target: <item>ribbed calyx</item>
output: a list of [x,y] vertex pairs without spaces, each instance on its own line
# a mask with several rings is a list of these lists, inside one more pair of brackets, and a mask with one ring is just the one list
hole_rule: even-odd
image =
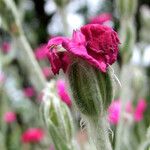
[[73,150],[73,132],[74,130],[73,125],[73,121],[69,109],[64,103],[59,100],[55,90],[56,89],[56,85],[55,81],[51,81],[51,83],[47,85],[47,88],[45,89],[44,96],[43,101],[44,99],[42,110],[43,118],[48,129],[50,135],[55,146],[55,149],[58,150]]
[[104,113],[107,109],[112,99],[112,86],[111,79],[109,75],[109,73],[103,73],[98,70],[87,63],[81,60],[78,60],[78,61],[72,64],[69,69],[68,74],[69,81],[71,90],[72,96],[77,107],[83,115],[96,117],[104,115]]

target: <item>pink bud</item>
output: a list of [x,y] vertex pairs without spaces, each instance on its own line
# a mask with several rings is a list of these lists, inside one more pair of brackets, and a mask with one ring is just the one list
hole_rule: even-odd
[[112,20],[112,15],[108,13],[103,13],[90,19],[90,24],[103,24],[107,22]]
[[26,97],[30,97],[29,98],[35,95],[35,91],[33,87],[26,87],[28,88],[24,88],[24,90],[23,90]]
[[72,102],[71,103],[71,99],[68,93],[66,84],[64,80],[58,80],[57,83],[57,90],[58,94],[63,102],[64,102],[69,106],[71,106]]
[[4,115],[4,121],[7,123],[12,123],[16,121],[16,114],[13,112],[6,112]]
[[112,124],[116,125],[118,123],[120,116],[121,108],[121,104],[119,100],[116,100],[112,102],[108,109],[108,121]]
[[6,53],[8,53],[10,50],[10,44],[8,42],[4,41],[2,44],[2,48],[1,46],[3,52]]
[[43,139],[44,135],[44,133],[42,129],[38,128],[30,128],[26,130],[22,135],[21,139],[23,143],[34,143],[39,142]]
[[37,60],[41,60],[45,58],[46,58],[47,44],[43,44],[39,46],[35,51],[35,56]]
[[134,116],[135,122],[138,122],[142,120],[143,119],[143,115],[146,109],[147,105],[146,101],[144,99],[140,99],[138,102],[138,103],[135,109]]

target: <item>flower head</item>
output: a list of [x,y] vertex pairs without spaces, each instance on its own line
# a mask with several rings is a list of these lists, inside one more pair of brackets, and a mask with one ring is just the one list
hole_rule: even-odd
[[140,99],[138,102],[138,103],[135,109],[134,116],[135,121],[138,122],[142,120],[143,119],[143,115],[146,109],[147,105],[146,101],[144,99]]
[[49,40],[47,48],[48,48],[47,55],[48,58],[51,64],[52,70],[54,74],[57,74],[61,68],[66,72],[67,68],[71,61],[69,56],[76,58],[81,58],[87,62],[91,65],[97,68],[102,72],[106,72],[107,67],[115,62],[117,58],[118,52],[118,44],[120,43],[118,37],[117,33],[111,28],[109,27],[97,24],[89,24],[82,27],[81,26],[81,30],[77,30],[73,32],[72,39],[70,39],[63,37],[56,37],[50,40]]
[[119,100],[115,100],[117,101],[113,101],[109,107],[108,110],[108,121],[112,124],[117,124],[119,120],[120,116],[121,108],[121,104]]
[[103,13],[99,15],[90,19],[90,24],[103,24],[107,22],[108,21],[112,20],[112,18],[111,14],[107,13]]
[[30,97],[29,98],[35,95],[35,91],[33,87],[28,87],[24,88],[24,91],[23,91],[26,97]]
[[64,48],[73,55],[77,57],[79,57],[83,59],[103,72],[106,72],[107,67],[115,62],[117,58],[118,52],[118,47],[119,41],[117,33],[111,28],[106,26],[104,26],[97,24],[89,24],[82,27],[81,26],[81,31],[74,31],[73,36],[71,41],[64,41],[63,44]]
[[2,50],[4,53],[8,53],[10,50],[10,43],[5,41],[2,43],[2,47],[1,45]]
[[6,112],[4,115],[4,121],[7,123],[12,123],[16,121],[16,114],[13,112]]
[[71,103],[71,99],[68,93],[66,84],[64,80],[58,80],[57,83],[57,90],[58,94],[63,102],[64,102],[69,106],[71,106],[72,102]]
[[43,139],[44,133],[42,129],[38,128],[30,128],[26,130],[22,135],[21,139],[23,143],[32,143],[39,142]]

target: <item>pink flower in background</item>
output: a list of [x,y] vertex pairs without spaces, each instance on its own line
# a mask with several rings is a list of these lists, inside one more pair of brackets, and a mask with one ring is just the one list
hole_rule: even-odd
[[146,102],[144,99],[140,99],[138,102],[138,103],[135,109],[134,116],[135,121],[138,122],[142,120],[143,118],[144,113],[147,107],[147,103]]
[[134,109],[131,102],[129,100],[126,104],[126,105],[125,109],[127,113],[133,113]]
[[[126,113],[126,116],[128,113],[128,117],[130,114],[130,117],[134,118],[135,122],[138,122],[142,120],[143,118],[144,113],[147,107],[147,104],[145,100],[144,99],[140,99],[138,102],[137,106],[134,109],[131,102],[129,101],[126,103],[125,110],[124,118]],[[112,124],[116,125],[118,122],[120,117],[121,109],[121,102],[120,100],[116,100],[112,102],[108,109],[108,121]]]
[[58,94],[63,102],[64,102],[70,107],[72,103],[71,100],[71,99],[68,93],[66,84],[64,80],[58,80],[57,83],[57,90]]
[[4,73],[2,72],[0,72],[0,84],[3,83],[4,83],[5,79],[6,79]]
[[89,24],[82,27],[81,26],[81,31],[74,31],[73,35],[72,40],[68,41],[63,41],[63,43],[62,44],[65,49],[73,55],[77,57],[79,57],[83,59],[103,72],[106,72],[107,67],[115,62],[117,58],[118,52],[118,44],[120,43],[118,37],[117,33],[111,28],[106,26],[104,26],[97,24]]
[[55,150],[53,145],[51,145],[49,149],[50,150]]
[[64,41],[68,41],[70,39],[63,37],[55,37],[51,39],[50,39],[48,43],[47,50],[48,48],[47,52],[47,56],[50,62],[52,70],[54,74],[58,74],[60,69],[63,69],[64,72],[66,72],[69,62],[70,62],[69,57],[67,52],[65,52],[62,46],[62,44]]
[[121,109],[121,104],[119,100],[116,100],[112,102],[108,109],[108,121],[112,124],[116,125],[119,121]]
[[6,112],[4,115],[4,121],[7,123],[12,123],[16,121],[16,114],[13,112]]
[[11,48],[10,47],[10,43],[5,41],[3,42],[1,47],[3,52],[6,53],[8,53],[9,52]]
[[34,143],[39,142],[43,139],[44,135],[44,131],[42,129],[38,128],[30,128],[26,130],[22,135],[21,139],[23,143]]
[[45,58],[46,58],[46,56],[47,44],[43,44],[39,46],[35,51],[35,56],[37,60],[41,60]]
[[25,87],[23,91],[25,95],[25,96],[31,98],[29,97],[33,97],[35,95],[35,91],[33,87],[26,87],[26,89]]
[[51,77],[53,76],[53,72],[52,72],[50,67],[46,67],[42,68],[42,71],[44,75],[46,78]]
[[112,20],[112,15],[109,13],[103,13],[99,15],[90,19],[90,24],[103,24],[107,22]]

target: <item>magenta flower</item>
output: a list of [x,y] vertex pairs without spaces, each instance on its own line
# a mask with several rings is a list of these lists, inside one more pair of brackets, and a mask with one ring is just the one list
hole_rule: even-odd
[[112,20],[112,15],[109,13],[103,13],[99,15],[90,19],[90,24],[103,24],[107,22]]
[[143,115],[147,107],[147,104],[145,100],[144,99],[140,99],[138,102],[137,106],[136,106],[134,114],[134,118],[135,122],[138,122],[142,120],[143,119]]
[[58,80],[57,83],[57,90],[58,94],[62,101],[68,105],[70,107],[72,104],[71,99],[68,93],[66,84],[64,80]]
[[42,129],[38,128],[30,128],[26,130],[22,135],[21,139],[23,143],[35,143],[39,142],[43,139],[44,135],[44,131]]
[[121,109],[121,104],[119,100],[116,100],[112,102],[108,109],[108,121],[112,124],[116,125],[119,121]]
[[33,97],[35,95],[35,91],[33,87],[26,87],[26,89],[25,87],[23,91],[25,95],[25,96],[31,98],[29,97]]
[[46,58],[47,44],[43,44],[39,46],[35,51],[35,56],[37,60],[41,60],[45,58]]
[[[124,118],[126,113],[127,116],[127,114],[131,116],[132,118],[134,117],[135,122],[138,122],[142,120],[143,119],[143,115],[147,107],[147,104],[145,100],[144,99],[140,99],[138,102],[137,107],[136,105],[135,110],[133,107],[131,102],[130,101],[126,103],[125,110]],[[112,102],[108,109],[108,121],[112,124],[116,125],[118,122],[120,117],[121,109],[121,102],[120,100],[116,100]]]
[[86,61],[90,64],[94,66],[103,72],[106,72],[107,67],[115,62],[117,58],[118,52],[118,47],[119,41],[117,33],[111,28],[109,27],[96,24],[90,24],[83,26],[81,29],[81,31],[74,31],[73,35],[72,40],[68,41],[64,41],[62,44],[64,48],[74,56],[77,57],[79,57]]
[[48,48],[47,52],[47,56],[50,62],[53,73],[56,74],[60,72],[58,71],[62,68],[64,72],[66,72],[68,65],[70,62],[69,57],[67,51],[66,53],[63,47],[62,48],[62,44],[65,40],[66,41],[70,40],[64,37],[54,37],[56,38],[51,38],[53,39],[49,40],[47,48]]
[[1,45],[2,50],[4,53],[8,53],[10,50],[10,43],[5,41],[2,43],[2,47]]
[[117,58],[118,52],[118,44],[120,43],[118,37],[117,33],[111,28],[106,26],[104,26],[97,24],[89,24],[82,27],[81,26],[81,31],[77,30],[73,32],[72,38],[70,41],[68,38],[62,37],[56,37],[50,40],[47,47],[48,48],[47,55],[50,61],[53,73],[56,74],[60,72],[58,71],[62,68],[65,73],[72,57],[77,58],[81,58],[100,70],[100,71],[105,72],[106,72],[107,67],[115,62]]
[[4,115],[4,121],[7,123],[12,123],[16,121],[16,114],[13,112],[6,112]]

